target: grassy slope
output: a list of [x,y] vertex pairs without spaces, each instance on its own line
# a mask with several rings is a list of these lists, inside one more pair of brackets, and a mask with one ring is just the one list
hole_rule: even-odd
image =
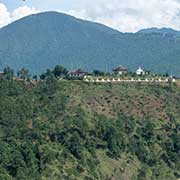
[[79,106],[89,113],[94,112],[105,115],[110,118],[115,117],[120,113],[131,115],[142,119],[146,117],[154,118],[157,120],[168,120],[168,116],[172,111],[178,118],[178,111],[180,107],[178,102],[179,100],[179,96],[178,91],[171,91],[166,83],[165,85],[149,84],[151,85],[134,83],[132,84],[124,83],[126,84],[113,84],[115,85],[109,84],[87,84],[79,82],[72,82],[70,85],[68,81],[68,85],[64,83],[67,88],[64,89],[67,94],[70,94],[70,100],[69,105],[73,107]]
[[[157,131],[157,136],[161,130],[163,134],[167,133],[166,131],[161,129],[163,125],[167,125],[171,126],[170,117],[171,113],[180,122],[180,104],[179,87],[176,85],[171,89],[168,84],[156,85],[158,84],[150,84],[152,85],[138,83],[132,84],[93,84],[83,83],[79,81],[69,82],[66,81],[61,83],[60,85],[64,94],[69,96],[69,100],[66,109],[67,112],[71,117],[72,115],[77,116],[77,107],[84,110],[86,118],[88,118],[88,123],[93,126],[93,121],[97,114],[106,116],[110,121],[118,117],[119,114],[124,114],[128,116],[132,116],[139,120],[143,122],[148,118],[152,119],[156,125]],[[132,157],[131,153],[123,153],[121,158],[113,159],[107,156],[106,151],[101,150],[97,150],[97,156],[99,163],[97,170],[100,179],[104,179],[108,177],[116,179],[133,179],[137,178],[137,174],[138,170],[142,165],[140,161],[136,157]],[[164,178],[169,179],[173,178],[171,170],[161,161],[159,169],[164,168],[164,174],[159,178]],[[153,170],[147,167],[146,171],[147,171],[149,175],[149,180]],[[153,147],[160,151],[161,147],[156,143]],[[81,178],[78,179],[84,179],[83,173]]]

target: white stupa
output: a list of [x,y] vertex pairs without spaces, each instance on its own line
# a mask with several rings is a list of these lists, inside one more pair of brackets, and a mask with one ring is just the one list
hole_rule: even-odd
[[145,74],[144,70],[140,67],[138,67],[137,71],[136,69],[136,74],[139,75],[144,75]]

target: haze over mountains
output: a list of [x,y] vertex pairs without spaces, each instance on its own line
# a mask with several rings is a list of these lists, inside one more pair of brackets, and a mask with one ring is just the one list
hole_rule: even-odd
[[0,67],[10,66],[16,70],[24,67],[29,69],[33,73],[40,73],[46,69],[53,67],[59,63],[69,69],[83,68],[83,69],[91,71],[94,69],[98,69],[106,71],[111,71],[116,66],[121,64],[132,70],[136,70],[137,66],[141,66],[148,70],[155,72],[164,73],[168,72],[170,74],[180,76],[180,32],[170,29],[157,29],[155,28],[142,30],[137,33],[122,33],[100,24],[95,23],[78,19],[71,16],[55,12],[47,12],[26,17],[15,22],[1,29],[0,30]]

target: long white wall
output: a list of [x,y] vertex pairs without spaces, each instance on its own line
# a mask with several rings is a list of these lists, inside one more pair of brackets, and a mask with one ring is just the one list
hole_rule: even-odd
[[[101,83],[111,83],[120,82],[118,83],[125,82],[138,82],[153,83],[151,82],[165,83],[169,82],[169,79],[168,78],[164,79],[158,78],[160,79],[149,78],[145,78],[147,79],[143,80],[139,78],[140,79],[136,79],[132,78],[128,79],[124,80],[126,79],[116,78],[100,78],[88,77],[84,77],[83,81],[84,80],[85,82],[89,82],[96,83],[94,82]],[[176,82],[176,80],[174,79],[170,79],[173,81],[171,82]]]

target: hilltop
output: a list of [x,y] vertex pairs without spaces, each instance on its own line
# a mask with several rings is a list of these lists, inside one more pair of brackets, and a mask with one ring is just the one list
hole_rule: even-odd
[[175,30],[171,28],[149,28],[147,29],[143,29],[137,32],[137,33],[141,33],[148,34],[157,33],[165,35],[171,35],[180,36],[180,31]]
[[48,76],[45,80],[33,84],[26,82],[3,78],[0,78],[0,136],[1,140],[0,145],[0,179],[15,180],[30,179],[37,180],[42,179],[47,180],[51,179],[56,180],[95,180],[99,179],[104,180],[141,180],[143,179],[148,180],[152,179],[157,180],[177,180],[180,176],[180,162],[179,157],[180,143],[180,136],[179,132],[180,122],[180,93],[180,86],[174,83],[158,84],[131,83],[109,84],[86,83],[78,80],[63,80],[59,81],[52,76]]
[[96,68],[103,71],[110,71],[115,67],[121,64],[134,71],[139,65],[147,69],[159,73],[168,73],[176,76],[180,76],[180,37],[173,34],[155,33],[122,33],[104,25],[82,20],[65,14],[54,12],[46,12],[28,16],[19,20],[1,29],[0,30],[0,64],[1,68],[9,66],[16,70],[24,67],[30,70],[33,74],[37,73],[39,74],[48,68],[53,68],[56,64],[60,64],[69,69],[74,69],[81,68],[90,71],[94,70]]

